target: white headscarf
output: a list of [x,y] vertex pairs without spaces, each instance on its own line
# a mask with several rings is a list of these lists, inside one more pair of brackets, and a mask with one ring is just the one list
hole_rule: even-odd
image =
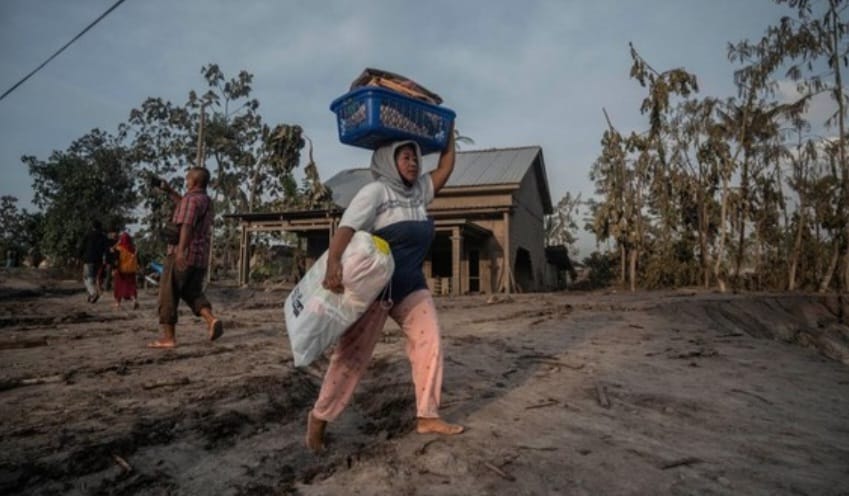
[[418,181],[414,182],[412,186],[407,186],[404,182],[397,168],[395,157],[395,153],[397,149],[403,146],[412,145],[415,150],[420,176],[422,173],[422,155],[419,145],[415,141],[407,140],[394,142],[383,146],[375,150],[373,154],[370,167],[371,173],[374,179],[384,183],[400,195],[408,198],[413,196],[420,187]]

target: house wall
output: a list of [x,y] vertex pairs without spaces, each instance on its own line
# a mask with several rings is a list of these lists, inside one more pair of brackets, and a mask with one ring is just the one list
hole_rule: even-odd
[[515,200],[515,207],[510,224],[511,264],[515,267],[517,253],[520,248],[527,250],[530,256],[533,280],[530,287],[522,287],[522,291],[540,291],[545,289],[545,267],[546,263],[544,243],[544,208],[540,199],[538,179],[535,167],[530,167],[514,196]]
[[450,210],[476,208],[493,208],[510,206],[512,202],[512,196],[509,192],[499,193],[471,193],[459,194],[443,189],[428,207],[429,212],[437,212],[441,210]]
[[[478,235],[463,235],[460,258],[460,294],[467,294],[470,290],[470,252],[477,250],[479,258],[479,287],[478,292],[482,294],[491,294],[498,290],[498,279],[503,251],[500,241],[504,233],[503,220],[485,219],[478,218],[471,221],[475,224],[493,232],[493,236],[485,237]],[[447,227],[437,228],[436,237],[423,267],[428,285],[435,294],[440,294],[446,292],[438,274],[434,274],[435,266],[443,266],[451,260],[451,239],[453,228]],[[464,218],[455,219],[442,216],[441,220],[454,220],[458,222],[469,220]],[[447,272],[440,277],[446,279],[451,279],[451,272]],[[439,261],[434,261],[432,257],[444,257]]]
[[[463,236],[460,265],[460,290],[463,295],[469,292],[469,277],[470,273],[469,260],[469,252],[476,249],[479,254],[479,293],[490,294],[499,291],[499,278],[503,263],[503,249],[501,241],[505,234],[503,214],[494,210],[511,207],[514,197],[508,192],[477,191],[460,193],[446,189],[441,192],[428,207],[428,213],[438,220],[468,221],[492,232],[492,237],[481,239],[475,236]],[[429,263],[425,268],[426,277],[431,278],[432,271]],[[441,232],[440,235],[447,236],[450,242],[450,232]],[[432,280],[428,283],[438,288]],[[480,212],[485,209],[492,209],[488,212]]]
[[[522,283],[522,291],[539,291],[547,288],[546,277],[547,264],[544,245],[544,222],[545,208],[540,198],[538,168],[536,164],[530,168],[516,190],[512,193],[469,192],[459,195],[455,192],[438,196],[430,206],[428,211],[438,219],[448,219],[446,214],[439,215],[446,210],[468,210],[463,218],[491,231],[493,236],[486,241],[464,239],[461,266],[462,291],[467,292],[469,279],[468,255],[470,250],[478,249],[480,254],[480,288],[483,293],[497,292],[500,288],[505,259],[503,242],[507,229],[501,212],[475,213],[475,209],[490,207],[494,209],[511,208],[509,226],[510,246],[509,263],[517,283]],[[520,249],[526,250],[530,261],[531,269],[527,281],[519,281],[515,276],[517,255]]]
[[490,294],[498,291],[499,277],[503,262],[503,248],[501,242],[505,232],[505,226],[500,214],[495,215],[499,215],[499,219],[485,218],[478,218],[470,221],[475,224],[492,232],[492,236],[484,239],[474,236],[465,236],[462,243],[461,264],[461,290],[465,295],[469,290],[469,252],[476,249],[479,254],[479,292],[483,294]]

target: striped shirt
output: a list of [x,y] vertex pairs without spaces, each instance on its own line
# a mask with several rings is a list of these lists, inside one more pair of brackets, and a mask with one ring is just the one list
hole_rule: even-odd
[[[214,211],[211,200],[204,190],[197,190],[186,193],[182,198],[174,212],[172,219],[173,224],[188,224],[194,227],[188,247],[187,261],[189,266],[207,269],[208,264]],[[175,252],[176,246],[169,245],[166,252],[170,255]]]
[[434,198],[432,176],[428,173],[420,176],[408,196],[404,197],[381,181],[374,181],[361,188],[345,211],[339,225],[349,227],[354,230],[364,230],[381,237],[389,243],[395,266],[391,281],[391,289],[384,297],[400,302],[414,291],[427,288],[426,280],[423,272],[423,264],[432,243],[434,235],[434,222],[428,215],[426,207]]

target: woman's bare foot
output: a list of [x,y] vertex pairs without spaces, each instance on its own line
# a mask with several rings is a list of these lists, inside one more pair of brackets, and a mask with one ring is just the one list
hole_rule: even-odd
[[313,416],[311,410],[308,416],[308,423],[306,437],[305,439],[306,445],[313,453],[320,453],[324,448],[324,433],[327,422]]
[[223,333],[223,322],[219,319],[215,318],[209,326],[208,330],[209,340],[214,341],[221,337]]
[[439,418],[417,418],[417,422],[416,431],[420,434],[426,434],[433,433],[447,435],[456,435],[462,433],[464,430],[464,426],[457,424],[450,424]]
[[176,342],[172,339],[163,338],[149,343],[148,346],[149,348],[166,349],[170,349],[176,347]]

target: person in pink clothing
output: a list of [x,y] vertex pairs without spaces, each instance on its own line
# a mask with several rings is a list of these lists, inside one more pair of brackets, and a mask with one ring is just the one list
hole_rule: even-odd
[[345,211],[329,247],[324,287],[335,292],[343,292],[341,256],[356,230],[364,230],[381,237],[389,243],[395,263],[395,270],[385,295],[369,307],[363,316],[342,335],[334,350],[317,399],[308,416],[306,446],[316,453],[324,448],[324,432],[328,423],[336,419],[350,402],[356,387],[366,370],[387,318],[392,317],[399,325],[407,337],[406,352],[411,364],[416,400],[416,432],[454,435],[463,432],[463,426],[444,421],[439,415],[443,368],[443,359],[439,325],[432,297],[427,287],[422,266],[434,236],[434,221],[427,216],[426,207],[449,179],[455,164],[454,136],[451,128],[449,141],[440,156],[437,168],[428,174],[420,175],[421,153],[418,144],[412,141],[396,142],[374,150],[370,168],[374,181],[364,186],[355,196]]

